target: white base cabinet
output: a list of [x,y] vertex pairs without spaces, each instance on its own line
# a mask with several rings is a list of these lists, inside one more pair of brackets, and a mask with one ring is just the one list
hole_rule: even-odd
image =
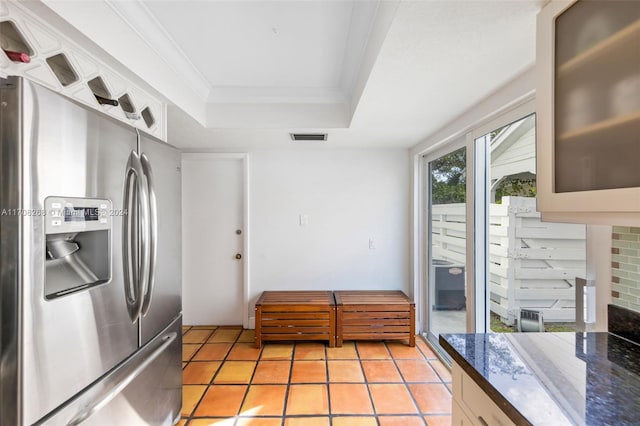
[[454,400],[452,410],[452,426],[471,426],[475,424],[471,420],[467,415],[465,411],[456,400]]
[[495,426],[515,425],[509,418],[490,398],[469,375],[467,375],[457,363],[453,361],[452,375],[453,391],[452,422],[454,426],[464,426],[471,425],[484,426],[488,425]]

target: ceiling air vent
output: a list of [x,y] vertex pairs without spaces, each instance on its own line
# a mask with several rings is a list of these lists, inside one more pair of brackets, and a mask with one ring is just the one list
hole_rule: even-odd
[[293,141],[326,141],[327,139],[327,134],[325,133],[312,134],[294,133],[290,133],[291,137]]

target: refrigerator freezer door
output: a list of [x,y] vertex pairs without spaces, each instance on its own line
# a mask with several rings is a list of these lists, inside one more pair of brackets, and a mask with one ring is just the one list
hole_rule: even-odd
[[[48,90],[20,79],[23,90],[22,103],[23,120],[22,163],[22,195],[24,211],[34,213],[22,216],[21,258],[22,330],[21,372],[23,371],[22,395],[23,423],[32,424],[73,396],[135,352],[138,346],[137,324],[132,323],[127,310],[123,277],[122,246],[123,192],[127,160],[135,146],[136,136],[133,130],[96,112],[84,108]],[[48,300],[43,295],[47,260],[45,249],[45,220],[52,220],[49,216],[36,214],[44,209],[44,199],[50,196],[105,199],[111,202],[111,226],[109,247],[111,251],[110,280],[106,283]]]
[[[20,260],[19,246],[22,233],[20,216],[16,215],[0,214],[0,341],[0,424],[18,424],[19,414],[19,401],[18,397],[19,381],[18,358],[20,351],[20,339],[18,338],[19,320],[20,271],[18,267]],[[18,211],[22,202],[20,167],[21,152],[20,143],[20,97],[15,82],[9,79],[0,79],[0,167],[2,179],[0,183],[0,206],[3,211]]]
[[179,317],[130,359],[74,399],[41,424],[49,426],[108,426],[119,425],[136,426],[141,425],[170,426],[179,418],[182,398],[181,341],[181,317]]
[[152,282],[149,288],[151,292],[147,296],[141,323],[141,340],[143,344],[155,336],[181,313],[181,177],[180,173],[181,157],[178,150],[167,144],[145,135],[141,133],[140,155],[143,162],[143,168],[152,168],[152,176],[148,176],[151,188],[150,195],[150,204],[155,200],[157,216],[155,226],[156,232],[154,244],[155,252],[151,257],[155,258],[150,273]]

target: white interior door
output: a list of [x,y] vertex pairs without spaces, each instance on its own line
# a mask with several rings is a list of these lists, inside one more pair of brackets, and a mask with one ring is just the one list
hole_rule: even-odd
[[184,154],[182,159],[183,255],[183,308],[184,324],[191,325],[243,325],[243,269],[244,255],[243,251],[245,232],[243,228],[244,196],[244,160],[240,157],[209,154]]

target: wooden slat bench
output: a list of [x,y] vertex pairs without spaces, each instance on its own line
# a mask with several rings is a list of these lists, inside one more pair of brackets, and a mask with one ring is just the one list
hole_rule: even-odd
[[336,315],[335,302],[332,292],[328,291],[265,291],[256,303],[255,312],[255,341],[256,347],[260,348],[263,341],[310,340],[327,340],[330,348],[335,346]]
[[415,346],[415,304],[402,291],[334,291],[337,312],[336,325],[336,346],[341,347],[343,340],[409,340],[409,346]]

